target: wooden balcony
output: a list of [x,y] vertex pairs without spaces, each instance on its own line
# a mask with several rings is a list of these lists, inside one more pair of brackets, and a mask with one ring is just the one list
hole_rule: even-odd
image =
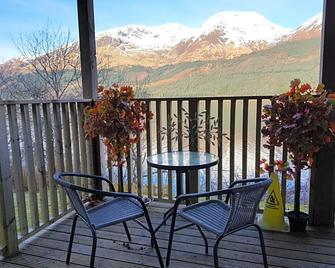
[[[57,170],[91,173],[98,168],[119,187],[122,181],[125,190],[143,196],[147,196],[156,200],[150,206],[150,212],[154,225],[158,224],[166,207],[173,203],[176,192],[174,172],[165,172],[148,167],[145,160],[147,155],[167,151],[195,149],[210,152],[219,156],[219,164],[215,167],[193,174],[193,191],[205,191],[225,188],[231,182],[237,179],[259,176],[258,164],[261,158],[265,157],[272,161],[276,158],[287,159],[286,148],[264,149],[261,134],[261,107],[269,101],[269,97],[245,97],[235,97],[148,99],[143,100],[155,114],[153,120],[147,122],[147,130],[134,147],[123,172],[116,168],[108,168],[103,146],[100,146],[100,155],[94,154],[93,144],[85,139],[82,124],[84,107],[91,104],[91,100],[44,102],[0,102],[0,123],[2,127],[0,133],[1,155],[1,173],[3,184],[0,192],[1,222],[0,230],[4,236],[0,237],[0,244],[4,255],[20,243],[20,251],[15,257],[3,259],[0,267],[67,267],[64,261],[70,230],[71,209],[65,194],[53,181],[52,176]],[[270,265],[274,267],[335,267],[335,233],[330,230],[309,230],[307,234],[297,235],[266,232],[265,236]],[[133,243],[128,246],[125,235],[118,225],[97,233],[99,237],[96,267],[159,267],[153,250],[150,248],[148,235],[136,226],[131,224]],[[221,245],[220,258],[222,267],[262,267],[262,260],[256,232],[251,229],[228,237]],[[206,257],[199,234],[193,230],[184,230],[177,233],[174,247],[172,267],[210,267],[213,261],[211,253]],[[69,267],[83,267],[88,265],[90,245],[91,241],[87,229],[81,224],[77,231],[75,242],[73,262]],[[174,120],[177,128],[187,131],[190,124],[201,125],[204,132],[204,138],[191,132],[185,137],[174,137],[173,133],[168,133],[162,138],[162,129]],[[218,121],[218,136],[226,132],[230,140],[222,139],[210,140],[210,126],[205,120],[212,117]],[[291,208],[294,194],[283,176],[281,183],[282,196],[287,208]],[[159,243],[164,258],[166,253],[169,225],[158,232]],[[191,143],[191,139],[196,139],[196,146]],[[196,115],[203,113],[203,120]],[[303,209],[307,209],[309,203],[305,203]],[[212,243],[214,237],[208,234]],[[82,185],[92,187],[96,185]]]
[[[6,268],[15,268],[28,267],[32,268],[69,267],[87,267],[89,262],[91,245],[91,239],[89,231],[83,223],[79,222],[75,237],[71,265],[65,265],[66,250],[70,233],[72,215],[70,214],[51,225],[37,235],[23,243],[19,254],[2,262],[0,266]],[[265,240],[270,267],[313,268],[335,267],[335,231],[309,230],[306,234],[294,235],[287,233],[264,232]],[[155,252],[150,246],[150,240],[147,232],[135,223],[129,223],[133,242],[129,244],[122,225],[115,225],[98,232],[98,246],[96,260],[96,267],[102,268],[153,267],[159,267]],[[251,268],[262,267],[262,257],[259,245],[258,235],[254,229],[242,231],[228,237],[222,241],[219,252],[220,260],[220,267],[228,267]],[[203,241],[197,230],[191,228],[175,233],[171,263],[170,267],[181,268],[204,268],[213,266],[213,259],[211,246],[207,256],[204,251]],[[163,257],[165,258],[168,241],[169,223],[158,232],[158,241]],[[166,205],[153,203],[149,210],[153,222],[156,226],[162,218],[162,212],[166,211]],[[213,245],[215,237],[208,232],[209,244]]]
[[[261,158],[266,157],[272,162],[275,158],[286,159],[288,155],[284,147],[266,151],[262,148],[261,127],[261,107],[268,101],[268,97],[229,97],[174,99],[150,99],[144,100],[155,114],[154,119],[149,123],[147,131],[133,149],[124,172],[106,167],[105,155],[101,147],[101,154],[97,154],[97,147],[85,140],[82,126],[83,110],[97,94],[95,90],[97,84],[93,0],[78,1],[78,12],[83,83],[83,96],[89,100],[49,102],[0,102],[0,251],[3,256],[14,255],[19,250],[16,256],[0,260],[0,267],[28,267],[32,268],[67,267],[88,267],[91,239],[82,224],[78,226],[72,262],[69,266],[64,263],[72,215],[65,193],[52,181],[52,175],[58,170],[92,173],[99,169],[119,186],[123,183],[126,191],[153,198],[160,203],[151,203],[150,212],[154,225],[158,224],[166,208],[162,208],[162,203],[172,203],[175,195],[174,173],[150,169],[145,163],[145,156],[158,152],[187,149],[207,151],[218,155],[220,159],[218,166],[199,173],[194,173],[193,191],[220,189],[236,179],[259,175],[257,167]],[[309,229],[305,234],[297,234],[264,232],[270,267],[335,267],[335,232],[330,229]],[[129,246],[122,229],[115,225],[97,233],[99,237],[96,267],[159,267],[154,251],[150,248],[148,234],[132,224],[130,230],[134,242]],[[331,153],[322,153],[323,165],[316,167],[318,181],[313,183],[311,216],[313,224],[334,227],[334,166]],[[256,231],[246,230],[230,236],[222,242],[219,254],[221,267],[263,267]],[[212,254],[205,255],[201,237],[195,230],[186,229],[175,235],[171,267],[212,267]],[[324,21],[323,25],[320,80],[331,90],[335,89],[334,42],[335,1],[324,0]],[[230,140],[217,139],[212,145],[209,136],[209,125],[204,124],[205,138],[201,139],[191,131],[187,138],[174,139],[169,132],[163,141],[161,130],[176,114],[178,131],[184,128],[183,120],[189,127],[203,123],[194,121],[196,114],[205,110],[205,118],[216,117],[218,122],[218,134],[227,133]],[[281,193],[287,209],[292,205],[292,191],[284,177],[281,181]],[[164,258],[166,252],[169,224],[158,233],[159,244]],[[190,116],[182,116],[183,109],[187,110]],[[191,144],[191,139],[197,139],[197,145]],[[305,203],[304,209],[308,209],[308,199]],[[209,233],[210,244],[214,238]]]

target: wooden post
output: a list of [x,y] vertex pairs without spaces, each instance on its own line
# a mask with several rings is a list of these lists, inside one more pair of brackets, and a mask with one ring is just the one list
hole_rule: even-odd
[[[205,149],[207,153],[210,153],[211,147],[211,136],[210,138],[211,132],[211,100],[209,99],[207,99],[205,103],[206,116],[205,125],[206,130],[205,143]],[[211,170],[212,169],[208,168],[206,170],[206,191],[210,191],[211,187]]]
[[7,106],[8,118],[10,134],[10,138],[12,155],[12,166],[17,203],[18,217],[20,231],[20,235],[23,236],[28,234],[28,225],[26,203],[25,196],[25,192],[23,179],[22,160],[20,144],[19,132],[17,116],[16,104],[12,104]]
[[137,185],[137,194],[140,196],[142,196],[142,161],[141,152],[142,154],[141,145],[141,133],[139,132],[136,134],[138,135],[136,147],[136,156],[137,158],[136,163],[137,167],[136,167]]
[[46,165],[44,155],[43,137],[42,130],[42,122],[40,108],[41,104],[33,104],[32,107],[33,117],[34,131],[35,141],[34,145],[35,149],[35,156],[34,154],[35,159],[36,169],[35,167],[37,180],[39,184],[39,199],[41,214],[41,218],[44,224],[49,222],[48,196],[47,182]]
[[52,131],[52,127],[50,107],[51,105],[47,103],[44,103],[43,106],[44,128],[44,133],[46,148],[46,159],[48,164],[47,169],[49,185],[50,194],[51,214],[53,218],[57,217],[59,214],[58,202],[57,193],[57,185],[53,178],[56,169],[55,166],[55,162],[54,139],[54,132]]
[[0,129],[0,153],[1,151],[0,160],[0,248],[5,256],[9,256],[13,255],[17,252],[18,248],[18,242],[16,226],[15,211],[13,196],[13,179],[10,173],[10,168],[9,153],[6,122],[6,111],[4,105],[0,105],[0,125],[2,126]]
[[[198,101],[196,100],[191,99],[189,102],[189,150],[192,151],[198,151],[198,131],[197,133],[198,125]],[[187,188],[185,189],[191,193],[196,193],[199,191],[198,182],[198,172],[199,171],[195,170],[194,171],[190,171],[187,175],[186,182]],[[197,200],[191,200],[194,202]]]
[[218,101],[218,148],[217,146],[219,160],[218,167],[218,190],[221,190],[223,187],[223,142],[223,101],[222,99]]
[[[56,171],[61,172],[65,171],[64,164],[64,155],[63,146],[62,127],[62,123],[60,111],[60,103],[53,103],[52,110],[53,108],[54,135],[54,139],[55,167]],[[62,212],[68,211],[67,210],[67,204],[66,193],[63,187],[60,187],[60,185],[58,185],[59,189],[60,205]]]
[[[83,98],[88,99],[97,99],[97,74],[96,53],[95,36],[94,13],[94,9],[93,0],[77,0],[79,33],[80,47],[81,66],[82,78],[83,94]],[[92,149],[93,169],[93,173],[97,175],[101,175],[101,167],[99,139],[97,138],[92,140]],[[98,189],[102,189],[102,184],[98,182],[94,185]]]
[[229,154],[230,152],[229,161],[229,169],[230,183],[233,183],[235,179],[235,129],[236,121],[235,123],[236,115],[236,99],[232,99],[230,103],[230,131],[229,135],[230,141]]
[[[166,108],[167,114],[166,112],[167,118],[167,129],[169,130],[167,133],[167,151],[170,152],[172,151],[172,131],[170,131],[172,122],[172,103],[171,101],[167,101],[166,104]],[[172,171],[170,170],[168,170],[168,198],[171,202],[173,200],[173,196],[172,175]]]
[[78,17],[79,33],[80,47],[81,69],[82,76],[83,98],[91,98],[96,99],[97,95],[97,74],[96,55],[95,34],[94,15],[94,11],[93,0],[77,0]]
[[[146,123],[146,138],[147,152],[147,156],[151,156],[152,152],[151,147],[152,138],[151,140],[151,127],[149,118],[150,108],[150,101],[146,101],[147,108]],[[147,173],[148,193],[148,197],[151,198],[152,198],[152,171],[151,166],[147,165]],[[128,166],[128,161],[127,164]]]
[[[162,152],[161,127],[161,101],[156,101],[156,138],[157,154],[159,154]],[[158,198],[160,201],[163,197],[162,198],[163,193],[162,188],[162,174],[161,170],[157,169],[157,192]]]
[[243,112],[242,129],[243,127],[242,134],[242,179],[247,179],[247,174],[248,154],[248,117],[249,107],[249,103],[248,99],[244,99],[243,102]]
[[28,103],[20,105],[23,135],[25,161],[26,167],[28,174],[28,180],[27,178],[28,183],[29,201],[30,206],[31,222],[32,227],[35,231],[39,226],[39,214],[38,210],[37,191],[36,181],[35,168],[35,163],[33,155],[32,135],[31,130],[30,115]]
[[118,173],[118,191],[120,192],[124,192],[123,174],[123,166],[118,166],[117,175]]
[[[316,158],[312,172],[310,190],[310,206],[309,210],[310,218],[309,223],[312,225],[319,226],[334,227],[335,200],[335,150],[325,148],[319,152]],[[335,21],[335,1],[331,0],[324,0],[323,24],[322,26],[321,47],[320,72],[320,81],[325,84],[328,90],[335,91],[335,60],[335,49],[334,45],[335,39],[335,33],[334,29]]]

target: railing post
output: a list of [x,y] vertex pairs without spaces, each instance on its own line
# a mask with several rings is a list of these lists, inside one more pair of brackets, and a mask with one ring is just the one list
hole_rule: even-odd
[[[88,173],[90,173],[96,175],[102,175],[101,166],[100,143],[99,137],[96,137],[89,140],[88,139],[86,143],[87,163],[87,167]],[[91,185],[94,189],[98,189],[101,190],[102,188],[102,182],[99,180],[93,180],[95,181],[91,181]],[[94,102],[92,101],[91,105],[94,105]]]
[[[194,100],[192,99],[190,100],[189,101],[189,150],[192,151],[198,151],[198,100]],[[198,191],[198,172],[199,171],[195,170],[194,171],[190,171],[187,175],[187,190],[191,193],[197,193]]]
[[2,126],[0,129],[0,153],[1,151],[0,160],[0,246],[4,255],[9,256],[13,255],[17,252],[18,248],[18,243],[16,225],[15,211],[13,195],[13,186],[12,177],[10,173],[9,151],[8,144],[7,134],[6,119],[6,111],[4,105],[0,105],[0,125]]
[[[92,147],[92,156],[93,174],[96,175],[102,175],[101,164],[100,145],[100,141],[99,137],[98,137],[91,139]],[[95,182],[94,180],[94,185],[95,189],[103,190],[102,189],[102,184],[100,180],[96,180]],[[93,100],[91,104],[92,106],[94,105],[94,101]]]
[[[309,222],[311,225],[320,226],[334,227],[335,199],[335,149],[324,148],[318,152],[312,171],[310,190]],[[335,1],[328,0],[324,0],[323,24],[321,40],[320,75],[320,81],[326,85],[327,90],[335,91],[335,78],[334,74],[335,68],[335,64],[334,60],[335,52],[334,44],[335,40],[335,33],[333,29],[333,26],[335,22]]]
[[81,60],[82,85],[83,89],[83,99],[97,98],[97,92],[96,90],[98,82],[97,75],[96,50],[95,37],[94,10],[93,0],[77,0],[78,21],[79,31],[80,58]]
[[[81,68],[82,75],[83,93],[83,98],[96,99],[97,97],[97,72],[96,55],[95,36],[94,13],[94,9],[93,0],[77,0],[79,34],[80,46]],[[101,168],[100,149],[99,138],[92,139],[92,170],[95,175],[101,175]],[[97,182],[94,187],[101,190],[102,187],[101,183]]]
[[[92,141],[92,146],[93,170],[93,174],[97,175],[101,175],[102,174],[101,169],[101,164],[100,149],[100,145],[99,138],[94,138]],[[95,188],[101,190],[102,188],[102,186],[101,181],[96,180],[95,183]]]

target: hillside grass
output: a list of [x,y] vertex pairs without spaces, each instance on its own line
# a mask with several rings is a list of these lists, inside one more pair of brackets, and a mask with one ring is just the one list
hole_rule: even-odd
[[[154,73],[160,73],[159,77],[170,78],[180,70],[192,69],[196,66],[198,69],[191,72],[193,74],[178,80],[173,83],[160,86],[156,83],[154,88],[148,85],[149,96],[158,97],[218,96],[241,95],[273,95],[287,89],[290,81],[294,78],[300,78],[304,81],[314,84],[318,83],[320,44],[320,40],[316,39],[302,41],[283,43],[269,49],[242,56],[238,58],[230,60],[220,60],[212,62],[204,62],[188,63],[166,66],[163,69],[159,68],[150,74],[153,81],[157,81],[154,77]],[[209,70],[204,73],[200,68],[207,66]],[[161,74],[165,70],[164,76]]]

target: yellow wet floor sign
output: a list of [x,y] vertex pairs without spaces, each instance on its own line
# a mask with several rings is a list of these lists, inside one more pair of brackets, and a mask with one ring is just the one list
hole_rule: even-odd
[[272,190],[268,197],[267,197],[265,206],[271,209],[280,209],[280,204],[276,195],[275,191],[273,190]]
[[280,191],[279,179],[277,173],[271,173],[272,182],[268,189],[265,201],[265,205],[263,214],[258,221],[258,223],[263,229],[281,231],[288,231],[288,226],[285,222],[284,217],[284,210],[283,206],[282,197]]

